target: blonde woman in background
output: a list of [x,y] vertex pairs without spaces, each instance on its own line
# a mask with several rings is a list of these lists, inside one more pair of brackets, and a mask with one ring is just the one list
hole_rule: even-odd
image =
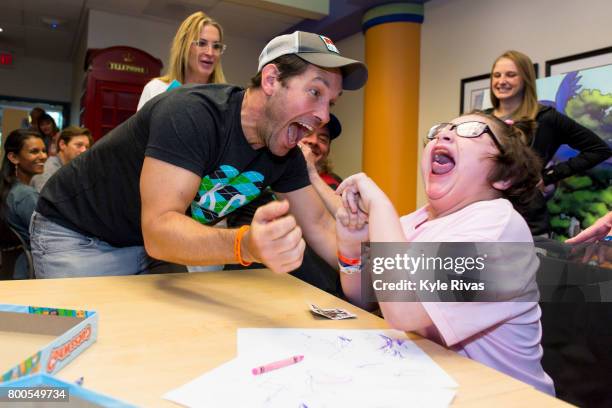
[[[145,103],[154,97],[166,91],[182,85],[191,83],[204,84],[226,83],[221,63],[221,56],[227,47],[223,42],[223,31],[221,25],[203,12],[196,12],[185,19],[180,26],[172,43],[168,73],[162,77],[151,80],[144,88],[139,101],[137,109],[140,110]],[[190,272],[218,270],[223,269],[224,265],[211,265],[207,266],[187,266]],[[225,227],[227,223],[223,220],[219,223],[218,227]]]
[[144,88],[138,104],[138,111],[148,101],[159,94],[183,84],[196,83],[200,84],[217,83],[226,83],[220,59],[227,46],[223,43],[223,31],[220,24],[202,12],[196,12],[185,19],[180,26],[172,43],[168,72],[164,76],[151,80]]
[[552,107],[538,103],[536,88],[536,76],[532,60],[527,55],[515,50],[509,50],[498,57],[492,65],[490,85],[492,109],[484,111],[504,120],[520,121],[526,119],[535,120],[538,128],[530,141],[531,148],[540,157],[543,167],[552,160],[560,146],[565,144],[579,152],[576,156],[541,169],[541,179],[538,187],[541,193],[536,195],[529,207],[521,211],[521,215],[525,218],[534,236],[549,237],[552,231],[544,194],[548,186],[552,185],[566,178],[592,168],[610,157],[611,151],[607,145],[598,135]]

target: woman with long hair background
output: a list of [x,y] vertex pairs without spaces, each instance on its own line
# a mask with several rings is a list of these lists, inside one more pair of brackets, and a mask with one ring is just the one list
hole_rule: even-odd
[[[551,107],[542,105],[538,102],[536,90],[536,77],[533,63],[528,56],[518,51],[510,50],[499,56],[494,62],[491,70],[490,95],[493,108],[486,111],[504,120],[510,119],[515,121],[526,120],[536,120],[537,130],[529,142],[531,147],[542,160],[541,177],[538,187],[541,193],[537,195],[529,207],[521,213],[526,220],[534,236],[550,236],[551,228],[545,199],[543,194],[547,187],[571,176],[587,170],[606,160],[612,154],[606,143],[593,132]],[[578,151],[578,155],[565,161],[546,167],[559,148],[563,143]]]
[[138,104],[138,111],[148,100],[165,91],[184,84],[194,83],[205,84],[225,83],[226,81],[221,64],[221,56],[227,47],[223,42],[223,31],[221,25],[203,12],[196,12],[185,19],[180,26],[172,43],[170,55],[169,67],[166,75],[152,80],[145,85]]
[[52,116],[47,113],[43,113],[38,119],[37,128],[38,132],[42,135],[45,145],[48,156],[55,156],[57,153],[57,143],[59,136],[60,131],[55,121]]
[[[43,135],[32,129],[18,129],[11,132],[6,139],[4,145],[4,155],[0,172],[0,220],[5,222],[17,232],[29,250],[30,242],[29,231],[30,219],[38,200],[38,192],[29,185],[33,176],[42,173],[47,156]],[[17,259],[15,269],[14,278],[27,278],[25,259]]]

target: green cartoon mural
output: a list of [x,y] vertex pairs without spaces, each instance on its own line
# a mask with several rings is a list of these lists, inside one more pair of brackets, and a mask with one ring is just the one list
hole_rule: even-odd
[[[612,65],[573,72],[537,80],[537,93],[541,103],[555,108],[593,131],[612,147]],[[562,241],[589,226],[597,219],[612,209],[612,158],[583,174],[570,177],[560,182],[555,190],[549,195],[548,208],[551,216],[554,238]],[[564,145],[557,152],[552,162],[564,161],[577,154],[574,150]]]

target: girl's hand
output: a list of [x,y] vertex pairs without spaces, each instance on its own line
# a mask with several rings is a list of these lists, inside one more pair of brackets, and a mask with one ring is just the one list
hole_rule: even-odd
[[359,210],[366,214],[369,213],[370,207],[372,202],[378,199],[387,199],[386,195],[380,189],[365,173],[359,173],[349,177],[342,182],[336,190],[336,193],[343,196],[343,202],[345,203],[345,207],[353,213],[357,213]]
[[358,227],[354,225],[349,214],[350,213],[345,207],[340,207],[336,213],[336,231],[338,250],[341,254],[349,258],[359,258],[361,250],[361,243],[368,241],[368,224],[364,222]]

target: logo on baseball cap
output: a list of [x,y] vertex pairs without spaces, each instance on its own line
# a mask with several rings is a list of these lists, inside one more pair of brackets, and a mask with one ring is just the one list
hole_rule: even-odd
[[340,68],[343,76],[343,89],[350,90],[356,90],[361,88],[367,80],[368,75],[367,66],[362,62],[341,56],[339,51],[331,39],[321,35],[300,31],[293,32],[295,33],[278,36],[271,40],[264,48],[259,57],[258,72],[267,64],[279,57],[284,55],[293,54],[314,65],[324,68]]

